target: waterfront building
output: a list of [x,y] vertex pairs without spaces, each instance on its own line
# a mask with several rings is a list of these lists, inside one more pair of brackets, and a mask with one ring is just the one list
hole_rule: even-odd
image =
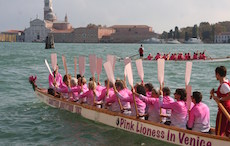
[[217,35],[215,35],[214,39],[214,43],[230,43],[230,32],[225,32],[221,33]]
[[156,37],[156,34],[152,31],[152,27],[150,27],[146,25],[116,25],[109,27],[115,29],[115,33],[111,34],[110,39],[111,42],[116,43],[138,43],[143,41],[144,40],[154,37]]
[[48,34],[51,30],[52,26],[52,22],[38,19],[37,17],[36,19],[35,19],[31,21],[30,22],[30,27],[25,29],[24,31],[25,35],[25,42],[44,42],[46,38],[48,35]]
[[111,28],[106,27],[92,26],[88,26],[86,27],[82,27],[74,29],[73,36],[74,40],[72,41],[75,43],[98,43],[103,42],[103,37],[109,36],[114,33],[115,33],[115,30]]
[[24,40],[24,32],[21,30],[9,30],[5,32],[1,32],[0,35],[0,42],[23,42]]

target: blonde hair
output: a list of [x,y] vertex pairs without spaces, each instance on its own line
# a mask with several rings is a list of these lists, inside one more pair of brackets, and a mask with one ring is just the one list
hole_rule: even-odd
[[90,81],[88,84],[89,91],[90,90],[92,90],[96,89],[96,83],[94,81]]
[[78,80],[77,79],[73,77],[73,79],[72,77],[70,82],[71,86],[76,86],[78,84]]

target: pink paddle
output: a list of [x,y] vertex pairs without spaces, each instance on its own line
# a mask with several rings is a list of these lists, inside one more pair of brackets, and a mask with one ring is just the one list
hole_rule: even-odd
[[64,68],[66,73],[66,75],[68,75],[67,64],[66,63],[66,59],[64,55],[62,55],[62,59]]
[[52,53],[51,56],[51,63],[53,70],[56,70],[57,64],[57,54],[56,53]]
[[84,76],[85,70],[85,57],[83,56],[79,56],[79,72],[81,76]]
[[158,70],[158,80],[161,86],[162,86],[162,85],[164,81],[164,72],[165,60],[163,59],[159,59],[157,60]]
[[90,70],[93,77],[95,77],[95,74],[97,70],[97,58],[95,54],[90,54],[89,56],[89,60]]
[[126,65],[131,62],[131,59],[128,57],[127,56],[124,60],[124,64]]
[[77,57],[75,55],[74,60],[74,73],[76,79],[77,77]]
[[104,63],[104,68],[106,72],[106,74],[109,80],[114,84],[115,84],[114,74],[112,68],[111,63],[107,61],[108,62]]
[[186,86],[187,98],[187,102],[186,100],[187,105],[187,109],[190,111],[191,104],[192,100],[191,97],[192,87],[189,85]]
[[50,74],[54,77],[53,73],[52,72],[46,59],[45,58],[45,63],[48,70]]
[[138,59],[137,61],[136,59],[136,65],[138,73],[139,76],[143,84],[144,75],[144,71],[143,68],[142,59]]
[[[126,70],[128,78],[129,83],[132,89],[133,87],[133,76],[131,62],[126,65]],[[133,101],[135,106],[136,116],[137,118],[139,115],[137,108],[135,97],[134,92],[133,94]]]
[[191,75],[192,67],[192,62],[186,62],[186,66],[185,77],[185,85],[187,86],[189,84]]
[[107,61],[109,61],[111,63],[113,71],[115,70],[116,56],[112,55],[107,55]]
[[103,61],[102,58],[97,58],[97,70],[98,82],[99,82],[100,75],[102,71],[102,65]]

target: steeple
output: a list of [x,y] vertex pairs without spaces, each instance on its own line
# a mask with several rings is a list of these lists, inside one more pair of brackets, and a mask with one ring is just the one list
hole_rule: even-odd
[[65,18],[65,22],[68,22],[68,18],[66,13]]
[[48,20],[53,22],[54,21],[56,20],[56,17],[54,13],[53,12],[52,4],[52,0],[44,0],[44,20]]

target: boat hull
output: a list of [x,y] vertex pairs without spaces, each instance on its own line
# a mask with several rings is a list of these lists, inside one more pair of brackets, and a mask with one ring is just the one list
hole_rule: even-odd
[[98,122],[102,123],[106,125],[121,129],[130,132],[138,134],[155,139],[170,143],[179,145],[200,146],[215,146],[219,145],[224,146],[230,146],[230,138],[222,137],[214,135],[201,133],[183,129],[180,129],[176,127],[164,125],[159,123],[154,123],[149,121],[137,119],[134,117],[126,116],[122,114],[109,111],[105,109],[100,109],[95,107],[77,103],[73,102],[66,101],[65,99],[59,98],[54,97],[35,87],[35,93],[40,100],[46,104],[52,107],[66,110],[75,113],[79,114],[85,118]]

